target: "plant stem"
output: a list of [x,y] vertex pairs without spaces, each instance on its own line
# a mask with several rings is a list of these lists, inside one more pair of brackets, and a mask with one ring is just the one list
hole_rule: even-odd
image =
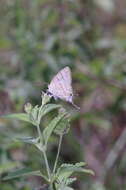
[[41,144],[43,144],[42,134],[41,133],[40,127],[41,126],[37,125],[37,129],[40,140]]
[[46,166],[46,168],[48,176],[49,181],[51,181],[50,177],[51,178],[50,170],[48,162],[47,157],[45,150],[44,149],[43,153]]
[[[46,151],[45,152],[44,147],[42,152],[44,157],[44,158],[47,172],[49,181],[50,181],[50,176],[51,178],[50,171],[50,170],[47,158]],[[41,146],[43,146],[43,141],[42,134],[40,128],[39,124],[38,126],[37,124],[37,129],[40,140]]]
[[53,170],[53,174],[54,174],[56,169],[59,157],[59,153],[60,153],[61,146],[63,135],[61,134],[60,136],[58,148],[57,154],[54,166]]

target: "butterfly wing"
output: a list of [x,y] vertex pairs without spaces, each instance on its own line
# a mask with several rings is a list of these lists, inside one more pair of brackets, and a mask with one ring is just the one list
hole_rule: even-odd
[[65,67],[65,68],[58,72],[57,75],[55,75],[51,82],[48,86],[48,92],[50,92],[54,97],[55,98],[59,98],[69,102],[72,102],[73,92],[72,86],[71,85],[72,81],[71,76],[71,72],[69,68],[70,67]]

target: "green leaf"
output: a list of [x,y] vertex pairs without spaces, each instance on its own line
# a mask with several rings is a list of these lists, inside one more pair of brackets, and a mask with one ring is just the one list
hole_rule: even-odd
[[20,163],[14,162],[5,162],[7,163],[0,164],[0,174],[1,174],[10,170],[20,165],[18,164]]
[[18,113],[14,114],[10,114],[2,117],[9,119],[16,119],[24,121],[30,122],[28,115],[25,113]]
[[[75,167],[82,167],[86,166],[86,163],[84,162],[79,162],[75,164]],[[68,163],[66,166],[67,168]],[[65,165],[65,164],[64,163],[64,165]]]
[[8,175],[3,178],[3,180],[7,180],[19,177],[23,176],[34,175],[38,176],[42,176],[41,172],[39,170],[35,171],[31,171],[33,170],[26,168],[22,168],[24,169],[19,169],[9,173]]
[[44,130],[43,133],[44,140],[45,142],[45,147],[47,145],[49,138],[51,135],[53,131],[56,127],[56,126],[60,124],[61,120],[64,118],[65,114],[60,114],[60,115],[54,118]]
[[68,178],[67,180],[66,178],[65,184],[68,185],[72,184],[75,180],[76,182],[76,178]]
[[84,168],[80,169],[79,168],[79,172],[82,172],[88,174],[95,175],[94,171],[90,169],[82,169]]
[[46,114],[54,109],[61,108],[61,105],[53,104],[47,104],[43,107],[42,112],[42,116],[46,115]]
[[29,114],[23,113],[18,113],[14,114],[10,114],[2,117],[9,119],[18,119],[19,120],[28,122],[34,124],[32,125],[36,125],[36,123],[32,120],[34,119],[31,120],[29,116]]
[[33,108],[32,109],[30,113],[29,114],[30,121],[35,125],[36,125],[36,126],[40,124],[41,118],[49,112],[53,110],[54,109],[61,107],[60,105],[54,104],[48,104],[44,105],[43,107],[43,105],[39,107],[38,106],[38,105]]
[[67,186],[62,188],[60,189],[62,190],[75,190],[72,188]]
[[58,170],[57,171],[56,177],[57,175],[58,179],[58,180],[62,182],[63,180],[67,180],[67,178],[71,176],[74,172],[82,172],[94,175],[94,172],[92,170],[81,168],[86,165],[85,163],[81,162],[79,163],[74,164],[76,165],[72,164],[62,164]]
[[33,107],[29,115],[31,120],[35,121],[35,123],[38,118],[38,114],[39,108],[37,104],[34,108]]
[[38,124],[38,116],[39,108],[37,104],[36,106],[32,108],[28,115],[29,117],[29,119],[33,125],[37,126]]
[[38,105],[37,105],[33,108],[31,110],[29,114],[27,113],[19,113],[11,114],[4,116],[3,117],[3,118],[12,119],[17,119],[23,121],[25,121],[31,123],[36,126],[37,125],[39,125],[42,117],[54,109],[60,108],[61,106],[62,105],[52,104],[48,104],[43,106],[38,107]]
[[20,137],[16,139],[18,140],[25,143],[33,144],[37,144],[39,140],[39,138],[27,137]]
[[59,126],[58,124],[54,130],[54,134],[55,133],[58,135],[65,134],[69,131],[70,127],[69,120],[68,118],[64,117],[60,123],[59,122]]
[[61,105],[53,104],[47,104],[43,106],[42,105],[39,109],[38,116],[38,123],[40,123],[42,117],[46,115],[48,113],[53,110],[61,107]]
[[61,135],[65,134],[69,131],[70,127],[69,119],[69,115],[64,108],[61,107],[59,110],[59,115],[63,114],[64,115],[64,119],[63,117],[62,119],[59,124],[58,124],[54,130],[54,133],[58,134],[56,135]]

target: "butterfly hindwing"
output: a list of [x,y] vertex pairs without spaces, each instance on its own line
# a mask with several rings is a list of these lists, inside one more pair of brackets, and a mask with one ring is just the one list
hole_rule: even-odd
[[73,92],[71,84],[72,80],[71,79],[71,72],[69,68],[70,67],[66,67],[59,72],[57,73],[59,74],[55,75],[48,87],[48,91],[55,97],[53,98],[59,98],[64,100],[69,101],[69,97],[73,95]]
[[51,94],[55,99],[59,98],[66,101],[71,103],[76,109],[81,109],[78,106],[73,103],[73,91],[72,86],[71,82],[72,84],[71,72],[69,67],[66,67],[60,71],[54,76],[52,80],[48,86],[48,88],[47,92]]

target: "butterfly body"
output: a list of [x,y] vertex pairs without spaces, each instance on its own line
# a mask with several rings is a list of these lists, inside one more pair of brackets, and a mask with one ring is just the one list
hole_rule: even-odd
[[52,80],[48,86],[48,88],[47,93],[54,97],[56,99],[60,98],[61,99],[71,103],[75,106],[73,103],[73,93],[72,84],[71,71],[69,67],[66,67],[64,68],[55,75]]

